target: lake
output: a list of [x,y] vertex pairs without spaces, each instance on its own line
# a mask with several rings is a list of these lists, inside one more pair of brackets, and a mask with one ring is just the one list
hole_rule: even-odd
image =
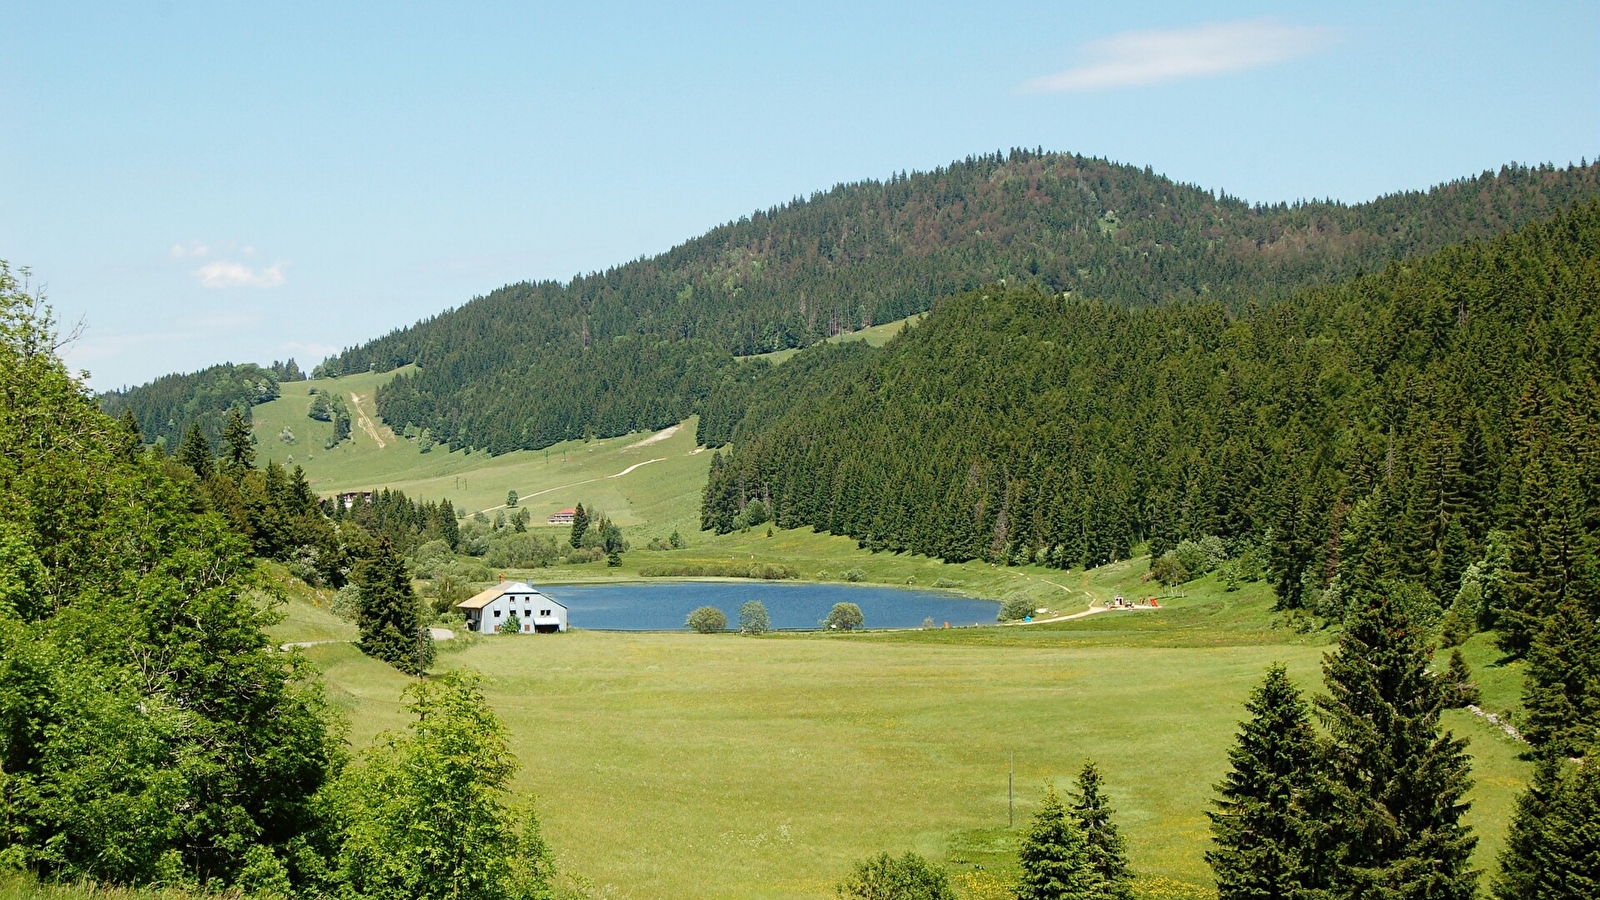
[[727,615],[730,627],[736,629],[739,606],[752,599],[764,603],[774,629],[815,629],[837,602],[854,602],[861,607],[867,628],[918,628],[929,617],[938,625],[994,624],[998,610],[997,602],[963,598],[942,592],[844,584],[789,584],[769,582],[675,582],[584,585],[534,585],[569,608],[570,627],[599,630],[682,630],[689,612],[700,606],[715,606]]

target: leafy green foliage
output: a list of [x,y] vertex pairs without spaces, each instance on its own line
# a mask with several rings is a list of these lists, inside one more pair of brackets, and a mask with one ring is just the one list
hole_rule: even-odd
[[453,672],[408,687],[409,709],[416,718],[407,734],[390,734],[341,783],[337,794],[339,819],[336,884],[355,896],[387,900],[533,900],[551,897],[552,859],[531,807],[520,811],[508,805],[504,796],[516,766],[502,724],[486,706],[475,675]]
[[710,606],[701,606],[691,611],[686,619],[685,626],[701,634],[718,634],[727,630],[728,621],[726,615],[720,609]]
[[277,653],[264,631],[273,619],[247,543],[206,506],[189,471],[141,449],[131,430],[96,409],[54,354],[55,340],[47,311],[0,262],[0,584],[0,856],[46,877],[128,884],[164,879],[184,883],[272,885],[302,874],[288,865],[319,822],[315,797],[341,764],[339,743],[318,684],[297,655]]
[[850,875],[835,888],[837,896],[846,900],[956,900],[957,895],[951,885],[947,873],[918,854],[909,851],[898,857],[883,853],[857,863]]
[[858,604],[847,602],[840,602],[834,604],[829,613],[822,624],[823,628],[828,630],[849,631],[857,630],[863,627],[865,623],[863,614]]
[[754,635],[761,635],[771,630],[770,618],[766,607],[759,600],[750,600],[741,605],[738,617],[739,632],[743,634]]

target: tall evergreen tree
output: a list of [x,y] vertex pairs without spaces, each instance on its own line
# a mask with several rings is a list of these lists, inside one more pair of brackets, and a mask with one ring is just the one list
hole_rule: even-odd
[[1019,848],[1020,877],[1017,889],[1017,900],[1094,900],[1100,880],[1092,865],[1084,836],[1075,819],[1071,816],[1053,787],[1048,787],[1044,798]]
[[402,558],[387,538],[379,538],[366,555],[355,564],[350,578],[358,592],[357,624],[360,630],[359,648],[368,655],[383,660],[408,674],[421,675],[432,662],[434,653],[433,641],[423,617],[422,606],[412,589],[410,577]]
[[1427,671],[1430,653],[1422,634],[1395,602],[1370,590],[1357,594],[1357,607],[1335,649],[1324,661],[1327,695],[1318,698],[1315,706],[1328,734],[1319,751],[1323,761],[1309,806],[1305,833],[1312,862],[1306,877],[1313,896],[1332,898],[1428,898],[1432,900],[1468,900],[1476,894],[1477,873],[1468,867],[1476,839],[1460,820],[1470,805],[1463,799],[1471,783],[1466,743],[1439,728],[1443,696],[1439,680]]
[[198,423],[193,423],[190,428],[177,454],[178,461],[190,469],[203,481],[209,479],[215,471],[215,461],[211,445],[201,430]]
[[1103,779],[1096,765],[1091,761],[1086,762],[1077,779],[1070,813],[1084,837],[1086,859],[1096,878],[1096,885],[1092,896],[1097,900],[1132,900],[1132,875],[1126,863],[1125,842],[1112,818],[1114,812],[1102,790]]
[[1494,883],[1494,896],[1500,900],[1592,900],[1600,895],[1600,768],[1591,749],[1587,759],[1577,762],[1548,757],[1541,763],[1532,786],[1519,797],[1500,860],[1501,872]]
[[1251,717],[1243,723],[1229,756],[1232,768],[1218,787],[1217,811],[1208,812],[1216,848],[1205,855],[1216,877],[1219,900],[1288,900],[1297,896],[1301,885],[1298,804],[1312,778],[1316,761],[1316,737],[1310,721],[1308,706],[1281,665],[1273,665],[1245,704]]
[[590,524],[589,515],[581,502],[576,507],[569,540],[571,547],[579,548]]
[[1540,752],[1555,757],[1577,757],[1600,736],[1600,633],[1593,615],[1573,596],[1560,602],[1544,623],[1528,654],[1524,696],[1527,718],[1526,737]]
[[223,445],[221,457],[221,467],[223,472],[237,481],[247,472],[254,468],[255,460],[255,446],[250,424],[240,407],[234,407],[229,411],[223,430]]

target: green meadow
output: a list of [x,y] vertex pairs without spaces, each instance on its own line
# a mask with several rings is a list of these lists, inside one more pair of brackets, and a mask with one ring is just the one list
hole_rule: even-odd
[[[1145,897],[1210,897],[1205,812],[1248,692],[1271,662],[1283,662],[1308,691],[1318,688],[1327,635],[1299,632],[1274,616],[1265,584],[1229,593],[1207,577],[1155,610],[1103,613],[1070,622],[945,630],[763,636],[574,632],[555,636],[470,637],[442,644],[437,669],[466,668],[488,675],[488,701],[508,725],[521,770],[515,788],[535,796],[562,868],[591,881],[593,897],[825,898],[853,860],[881,850],[916,850],[948,864],[969,897],[1000,897],[1014,866],[1015,841],[1047,782],[1065,786],[1085,759],[1096,759],[1106,772]],[[404,726],[398,698],[408,679],[343,643],[303,650],[324,671],[331,700],[350,719],[352,744],[366,747],[382,731]],[[1490,869],[1514,795],[1527,775],[1513,742],[1472,714],[1451,712],[1447,725],[1471,740],[1476,779],[1471,820],[1479,831],[1478,866]],[[336,622],[317,593],[297,589],[275,634],[283,640],[328,640]],[[1085,573],[1052,573],[1075,592],[1138,592],[1148,562],[1139,560]],[[1468,649],[1475,660],[1492,670],[1494,655],[1481,635]],[[1007,775],[1015,760],[1015,826],[1008,826]]]
[[[280,399],[254,409],[260,457],[304,466],[318,492],[389,487],[492,515],[514,489],[539,525],[550,512],[581,502],[612,515],[634,546],[617,569],[600,562],[503,573],[539,584],[638,579],[662,564],[749,562],[786,564],[803,579],[933,587],[992,600],[1024,595],[1047,617],[1076,613],[1115,596],[1160,597],[1161,609],[1102,613],[1071,621],[945,630],[763,636],[583,632],[552,636],[465,637],[441,644],[437,669],[467,668],[486,674],[488,700],[508,725],[520,768],[516,789],[535,796],[561,866],[593,898],[826,898],[854,860],[882,850],[917,850],[948,865],[968,898],[1002,897],[1013,870],[1016,841],[1047,781],[1065,786],[1086,758],[1104,768],[1145,898],[1208,898],[1206,810],[1249,691],[1271,662],[1283,662],[1307,690],[1317,690],[1330,636],[1273,613],[1269,586],[1258,582],[1228,593],[1210,576],[1167,593],[1148,580],[1148,558],[1075,572],[867,552],[845,537],[763,526],[718,537],[698,530],[698,505],[711,455],[694,446],[694,419],[666,432],[566,444],[496,457],[420,447],[384,426],[371,401],[387,373],[283,384]],[[354,628],[329,610],[327,597],[271,567],[274,590],[285,598],[275,640],[325,642],[302,651],[324,671],[329,697],[348,719],[356,749],[404,723],[399,700],[408,679],[353,649]],[[1480,837],[1476,865],[1491,871],[1515,794],[1529,774],[1514,741],[1473,714],[1451,711],[1446,724],[1469,739],[1475,762],[1472,821]],[[1464,648],[1493,711],[1517,707],[1521,678],[1480,634]],[[306,417],[311,388],[341,392],[356,415],[351,440],[331,451],[320,449],[332,426]],[[643,545],[678,530],[687,549],[650,552]],[[1008,817],[1007,778],[1014,764],[1014,820]],[[892,323],[861,339],[886,340],[901,323]],[[277,440],[287,426],[296,443]]]

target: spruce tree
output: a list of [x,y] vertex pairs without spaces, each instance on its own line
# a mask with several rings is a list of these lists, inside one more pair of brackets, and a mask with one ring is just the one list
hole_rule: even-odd
[[1592,900],[1600,895],[1600,770],[1591,746],[1586,760],[1572,761],[1551,758],[1543,761],[1531,788],[1520,796],[1500,859],[1502,870],[1493,887],[1498,900]]
[[1472,681],[1470,668],[1467,664],[1458,646],[1452,649],[1446,671],[1443,677],[1444,703],[1449,708],[1464,708],[1478,703],[1481,697],[1478,687]]
[[1316,709],[1328,733],[1320,748],[1321,763],[1304,835],[1313,849],[1308,887],[1325,891],[1328,897],[1426,897],[1430,900],[1469,900],[1476,892],[1477,873],[1468,867],[1476,839],[1460,820],[1470,805],[1463,799],[1471,783],[1466,743],[1439,728],[1444,695],[1438,680],[1426,670],[1430,655],[1422,634],[1395,602],[1372,591],[1363,591],[1334,652],[1325,657],[1324,671],[1328,694],[1317,699]]
[[1310,722],[1308,706],[1281,665],[1273,665],[1245,704],[1251,718],[1243,723],[1229,758],[1233,767],[1218,787],[1217,811],[1208,812],[1216,848],[1205,855],[1216,877],[1219,900],[1286,900],[1297,895],[1300,884],[1300,834],[1297,824],[1297,804],[1313,776],[1316,759],[1316,738]]
[[1102,791],[1103,781],[1096,764],[1087,761],[1077,779],[1070,813],[1084,837],[1086,859],[1098,882],[1092,895],[1097,900],[1132,900],[1132,875],[1126,863],[1125,842],[1112,819],[1113,810]]
[[385,661],[407,674],[420,675],[433,661],[434,646],[403,560],[387,538],[380,538],[364,557],[355,564],[351,573],[351,583],[355,585],[358,593],[357,623],[360,630],[359,648],[368,655]]
[[1020,877],[1017,889],[1017,900],[1093,900],[1099,882],[1089,858],[1085,839],[1075,820],[1068,812],[1053,787],[1047,787],[1046,794],[1019,848]]
[[581,546],[582,541],[589,526],[589,517],[583,505],[579,503],[576,507],[569,540],[571,546],[577,548]]
[[201,430],[199,425],[196,421],[191,426],[177,454],[178,461],[190,469],[203,481],[208,480],[215,471],[215,462],[211,445]]
[[222,470],[236,481],[253,468],[255,461],[255,447],[250,425],[240,408],[236,406],[230,409],[223,430]]
[[1544,623],[1529,652],[1523,698],[1527,713],[1526,737],[1542,753],[1556,757],[1577,757],[1593,741],[1600,726],[1600,638],[1594,616],[1575,598],[1569,597],[1560,603]]

